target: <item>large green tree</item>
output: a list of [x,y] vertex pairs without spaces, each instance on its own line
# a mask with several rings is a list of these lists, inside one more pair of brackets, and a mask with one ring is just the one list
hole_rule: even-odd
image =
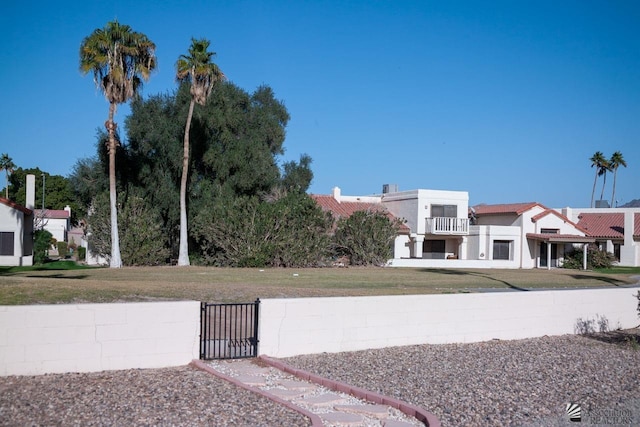
[[[287,162],[280,169],[278,158],[282,153],[288,114],[283,104],[275,98],[270,88],[264,86],[249,94],[232,83],[223,81],[211,94],[206,105],[195,109],[190,132],[190,161],[187,197],[191,262],[227,265],[313,265],[325,249],[311,250],[315,241],[328,238],[320,225],[308,232],[305,224],[314,224],[314,214],[304,193],[312,178],[310,156],[302,155],[299,162]],[[182,170],[182,144],[185,121],[192,98],[189,85],[183,84],[173,93],[156,95],[131,101],[131,113],[126,120],[127,141],[118,152],[118,183],[121,214],[131,211],[127,206],[130,195],[136,194],[145,209],[136,206],[136,212],[152,212],[162,231],[156,236],[162,247],[170,249],[169,259],[177,260],[178,251],[180,216],[177,202]],[[98,135],[98,156],[78,162],[71,180],[88,206],[108,188],[106,154],[100,149],[107,138],[104,132]],[[97,223],[99,216],[89,216],[89,226],[92,239],[107,233],[104,222]],[[216,235],[224,242],[234,241],[229,236],[236,236],[235,246],[213,244],[213,232],[224,228],[229,232]],[[128,238],[123,227],[123,264],[130,265],[135,254],[126,252],[124,240]],[[251,227],[241,221],[252,216],[242,216],[241,212],[254,212],[259,221]],[[94,250],[104,251],[110,248],[107,235]],[[251,245],[242,245],[244,234],[251,236]],[[296,233],[308,233],[297,239],[288,239]],[[262,232],[278,229],[277,236]],[[101,210],[94,201],[94,214]],[[319,242],[315,247],[322,248],[327,246]],[[307,250],[300,250],[300,244],[306,245]],[[159,245],[154,252],[160,254]]]
[[616,150],[613,154],[609,162],[610,167],[614,174],[613,188],[612,191],[611,206],[614,207],[617,175],[617,171],[620,166],[626,167],[627,164],[621,152]]
[[157,211],[164,228],[165,245],[171,249],[171,258],[176,258],[179,250],[179,205],[175,203],[179,196],[179,188],[182,160],[181,141],[189,95],[187,91],[181,90],[175,94],[153,95],[144,100],[134,100],[131,105],[131,114],[126,121],[128,140],[126,155],[130,173],[123,177],[129,185],[144,190],[144,200]]
[[212,62],[215,52],[208,51],[210,43],[207,39],[193,39],[187,55],[181,55],[176,63],[176,79],[180,82],[189,84],[191,97],[184,131],[182,172],[180,190],[180,233],[178,266],[189,266],[187,221],[186,198],[188,173],[189,169],[189,142],[190,128],[195,104],[205,105],[216,83],[226,77],[216,64]]
[[16,166],[11,159],[7,153],[3,153],[0,158],[0,170],[4,170],[6,178],[5,199],[9,199],[9,174],[12,173]]
[[148,39],[146,35],[134,31],[127,25],[123,25],[115,21],[107,23],[103,29],[97,29],[82,41],[80,48],[80,69],[83,74],[93,72],[95,85],[102,91],[109,104],[109,111],[108,118],[105,124],[109,137],[108,151],[109,157],[109,183],[111,222],[111,248],[110,267],[115,268],[122,267],[118,231],[116,191],[116,169],[115,165],[117,144],[116,133],[116,124],[114,120],[117,105],[124,103],[133,98],[141,90],[143,80],[148,80],[152,71],[156,68],[155,44]]

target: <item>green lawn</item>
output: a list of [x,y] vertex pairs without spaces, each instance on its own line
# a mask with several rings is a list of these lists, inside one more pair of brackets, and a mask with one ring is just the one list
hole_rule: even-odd
[[612,287],[632,285],[639,282],[640,268],[619,268],[605,271],[549,270],[492,270],[393,268],[241,269],[201,267],[132,267],[119,269],[101,268],[88,268],[66,262],[46,264],[40,267],[0,267],[0,305],[38,304],[88,302],[140,301],[187,299],[214,302],[246,302],[266,298],[417,294],[474,292],[488,288],[499,290],[519,290],[547,288]]

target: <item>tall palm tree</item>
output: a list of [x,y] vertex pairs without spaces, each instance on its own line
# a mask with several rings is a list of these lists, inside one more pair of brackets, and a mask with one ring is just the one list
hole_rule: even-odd
[[5,170],[6,180],[5,198],[8,199],[9,179],[9,174],[12,173],[16,166],[8,155],[7,153],[3,153],[0,159],[0,170]]
[[595,167],[595,174],[590,207],[594,208],[594,199],[596,186],[597,182],[597,178],[601,175],[602,166],[605,161],[606,163],[606,159],[601,151],[597,151],[590,159],[591,163],[591,167]]
[[627,164],[620,151],[615,151],[609,161],[609,163],[614,175],[613,189],[612,191],[611,206],[614,207],[615,195],[616,185],[617,171],[619,166],[627,167]]
[[606,185],[606,180],[607,172],[609,172],[612,170],[608,159],[604,159],[600,167],[600,170],[599,175],[603,176],[603,184],[602,186],[600,200],[603,200],[605,187]]
[[80,48],[80,69],[83,74],[93,73],[95,84],[103,93],[109,104],[109,113],[105,126],[108,132],[109,180],[111,220],[111,252],[110,267],[117,268],[122,266],[119,243],[116,201],[116,190],[115,157],[118,144],[116,140],[116,125],[114,121],[117,105],[126,102],[138,94],[142,86],[142,80],[148,80],[151,73],[156,67],[155,46],[144,34],[135,32],[128,26],[114,21],[107,23],[103,29],[97,29],[82,41]]
[[180,238],[178,266],[189,266],[187,221],[186,200],[186,194],[189,163],[189,134],[195,103],[205,105],[208,98],[217,82],[223,80],[225,76],[216,64],[212,62],[215,52],[208,52],[210,43],[207,39],[192,39],[187,55],[181,55],[176,63],[176,79],[180,82],[186,82],[190,84],[191,101],[189,107],[185,128],[183,147],[183,162],[180,192]]

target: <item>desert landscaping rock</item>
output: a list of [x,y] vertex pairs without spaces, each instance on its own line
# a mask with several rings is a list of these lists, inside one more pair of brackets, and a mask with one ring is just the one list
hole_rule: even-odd
[[266,398],[238,387],[201,370],[186,366],[163,369],[110,371],[98,373],[0,377],[0,425],[5,426],[219,426],[310,426],[310,420],[298,413]]
[[[640,425],[640,349],[631,341],[607,342],[606,336],[587,337],[568,335],[515,341],[495,341],[467,344],[421,345],[343,353],[300,356],[284,359],[289,365],[419,406],[435,414],[444,426],[478,425],[497,426],[572,426],[565,414],[565,405],[570,402],[581,403],[584,421],[590,416],[615,413],[633,416],[632,422],[618,425]],[[203,425],[236,426],[309,426],[309,419],[290,409],[204,372],[186,366],[165,369],[110,371],[98,373],[0,377],[0,424],[9,426],[56,425],[109,426],[126,425],[199,426]],[[381,420],[379,425],[406,425],[400,419]],[[630,334],[640,338],[637,329]],[[291,378],[275,378],[279,382]]]
[[[608,410],[625,409],[632,412],[635,421],[630,425],[640,425],[640,348],[624,342],[607,343],[606,335],[590,338],[582,336],[567,335],[514,341],[493,341],[467,344],[421,345],[332,354],[327,353],[301,356],[283,359],[285,363],[312,373],[373,391],[423,408],[435,414],[444,426],[480,425],[493,426],[532,426],[571,425],[565,412],[566,403],[579,402],[586,413],[590,407],[593,414]],[[639,335],[636,329],[631,335]]]

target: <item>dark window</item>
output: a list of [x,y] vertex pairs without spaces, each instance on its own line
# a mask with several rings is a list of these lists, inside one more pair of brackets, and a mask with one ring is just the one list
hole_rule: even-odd
[[493,243],[493,260],[510,260],[510,251],[511,241],[495,240]]
[[457,217],[457,205],[431,205],[431,215],[433,218],[440,217]]
[[424,240],[423,245],[423,259],[445,259],[445,240]]
[[559,234],[559,229],[555,229],[543,228],[541,230],[541,234]]
[[0,256],[14,256],[14,232],[0,232]]

